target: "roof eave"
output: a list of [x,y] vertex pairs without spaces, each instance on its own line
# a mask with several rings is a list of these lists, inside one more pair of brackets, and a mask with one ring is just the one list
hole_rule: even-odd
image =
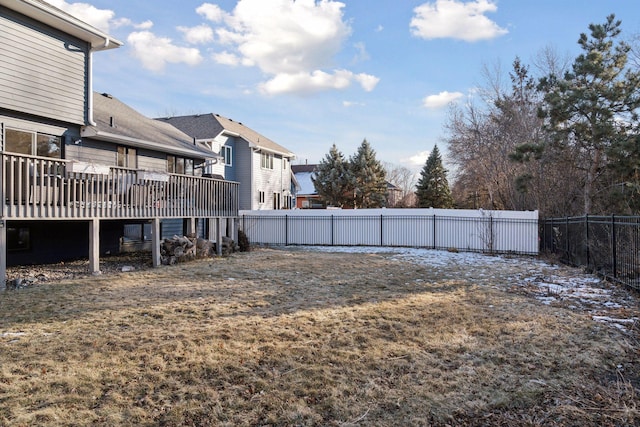
[[91,50],[98,51],[117,48],[124,44],[120,41],[113,38],[99,30],[80,20],[46,3],[34,0],[0,0],[0,5],[65,32],[91,44]]
[[107,142],[116,143],[125,143],[140,148],[144,148],[165,153],[186,156],[205,160],[208,159],[220,159],[221,156],[212,152],[206,153],[196,150],[191,150],[187,148],[175,147],[169,146],[159,143],[120,135],[102,131],[90,126],[86,126],[81,129],[81,136]]

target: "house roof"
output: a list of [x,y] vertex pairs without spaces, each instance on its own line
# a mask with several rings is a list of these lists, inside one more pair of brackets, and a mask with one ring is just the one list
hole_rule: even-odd
[[109,94],[96,94],[94,96],[94,116],[95,126],[83,126],[80,136],[116,143],[189,157],[203,159],[220,157],[210,151],[195,144],[191,137],[169,124],[146,117]]
[[311,172],[315,171],[315,170],[317,166],[316,164],[306,164],[302,165],[293,165],[291,166],[293,173]]
[[317,195],[317,192],[311,178],[314,174],[317,165],[313,164],[312,165],[306,164],[304,165],[292,165],[291,169],[299,183],[300,187],[298,191],[298,196],[305,195]]
[[222,134],[239,137],[248,142],[250,146],[287,157],[293,158],[296,156],[287,149],[239,122],[233,120],[222,116],[218,114],[212,114],[208,114],[159,118],[156,120],[169,123],[198,140],[208,139],[212,139]]
[[42,0],[0,0],[0,5],[36,20],[87,42],[91,45],[91,49],[95,51],[111,49],[122,46],[122,42],[114,38],[84,22]]

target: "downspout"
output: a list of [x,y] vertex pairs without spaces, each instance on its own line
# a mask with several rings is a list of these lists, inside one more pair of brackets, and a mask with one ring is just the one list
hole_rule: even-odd
[[[90,47],[88,54],[87,74],[88,106],[87,105],[88,112],[88,116],[87,121],[90,126],[97,126],[97,124],[94,120],[94,110],[93,105],[94,101],[93,92],[93,53],[94,49]],[[110,43],[110,39],[106,38],[104,43],[101,49],[106,49]]]

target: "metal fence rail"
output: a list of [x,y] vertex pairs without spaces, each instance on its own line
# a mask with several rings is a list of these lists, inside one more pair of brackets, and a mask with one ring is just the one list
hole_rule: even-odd
[[538,255],[538,219],[517,219],[488,216],[478,217],[445,216],[437,215],[302,215],[252,215],[240,214],[240,226],[252,243],[282,245],[360,246],[422,247],[436,249],[453,249],[462,251],[496,253],[508,253],[534,255]]
[[541,250],[559,255],[561,261],[574,266],[582,266],[591,271],[636,290],[640,290],[640,216],[587,216],[576,217],[553,218],[542,221],[541,230]]

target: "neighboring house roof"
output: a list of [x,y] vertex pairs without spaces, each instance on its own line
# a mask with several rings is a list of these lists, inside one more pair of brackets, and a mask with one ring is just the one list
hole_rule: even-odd
[[128,145],[183,156],[202,159],[208,159],[220,157],[218,155],[195,144],[193,139],[188,135],[167,123],[162,122],[146,117],[109,94],[96,94],[94,96],[94,119],[97,126],[84,126],[81,131],[81,136],[89,138]]
[[123,43],[116,39],[63,11],[42,0],[0,0],[0,6],[3,6],[71,35],[89,43],[94,51],[110,49],[120,47]]
[[169,123],[198,140],[209,139],[215,138],[221,134],[225,134],[241,138],[248,142],[250,147],[258,148],[275,154],[279,154],[291,158],[295,158],[294,154],[282,146],[246,126],[240,122],[215,114],[210,114],[157,118],[156,120]]
[[317,165],[307,165],[292,165],[291,167],[292,171],[300,186],[297,194],[301,196],[302,195],[316,195],[317,192],[313,183],[311,179],[314,174]]

